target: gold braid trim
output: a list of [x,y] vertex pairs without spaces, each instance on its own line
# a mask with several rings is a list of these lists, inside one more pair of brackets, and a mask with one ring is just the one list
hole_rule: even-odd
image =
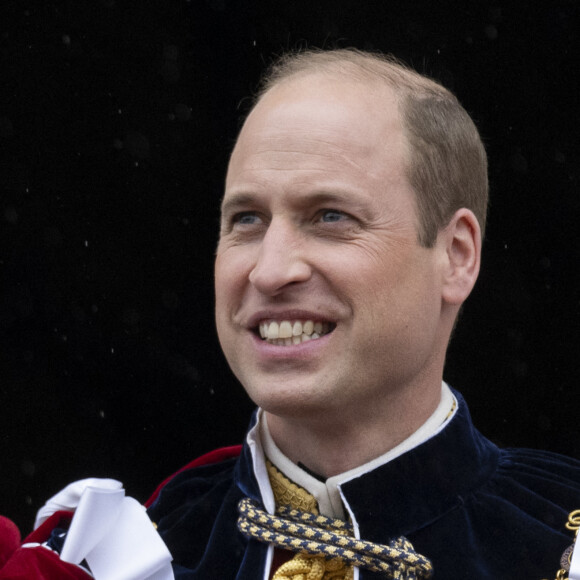
[[561,557],[560,564],[561,568],[557,571],[555,580],[569,580],[569,575],[571,564],[571,559],[575,548],[575,544],[578,542],[578,538],[580,527],[580,510],[574,510],[569,514],[567,523],[564,525],[567,529],[575,532],[574,537],[574,542],[564,552]]
[[274,495],[276,506],[289,506],[295,509],[316,514],[319,513],[316,499],[304,489],[290,480],[281,472],[268,460],[265,460],[270,482]]

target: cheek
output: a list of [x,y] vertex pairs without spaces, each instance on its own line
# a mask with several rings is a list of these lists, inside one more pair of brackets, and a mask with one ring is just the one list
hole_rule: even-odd
[[249,268],[247,264],[247,260],[241,259],[244,257],[225,253],[227,254],[217,256],[214,269],[215,279],[215,285],[216,303],[223,304],[234,296],[238,295],[240,288],[245,285],[249,274]]
[[215,320],[217,333],[219,342],[226,357],[229,362],[230,354],[230,348],[233,338],[232,329],[232,316],[236,309],[235,298],[240,293],[235,290],[235,278],[227,267],[226,262],[217,258],[215,266]]
[[339,292],[345,293],[343,298],[350,302],[356,318],[361,320],[378,334],[397,332],[405,333],[420,324],[422,320],[438,316],[440,305],[435,273],[430,263],[424,260],[418,263],[409,256],[407,261],[398,259],[387,259],[367,261],[360,260],[349,270],[342,269],[342,275],[335,285]]
[[218,256],[215,263],[214,277],[215,291],[215,313],[216,325],[219,339],[223,346],[223,340],[227,333],[228,321],[230,317],[233,306],[231,297],[236,295],[235,288],[235,276],[232,276],[232,271],[228,267],[228,261]]
[[401,278],[400,274],[392,264],[385,264],[375,260],[370,261],[357,257],[351,260],[346,260],[332,268],[326,270],[327,278],[333,287],[343,299],[351,303],[352,307],[357,309],[370,307],[378,301],[381,305],[392,294]]

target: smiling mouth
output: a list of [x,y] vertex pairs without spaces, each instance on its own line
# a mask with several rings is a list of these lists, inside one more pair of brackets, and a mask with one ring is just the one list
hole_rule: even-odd
[[287,346],[298,345],[304,342],[317,339],[333,331],[336,326],[334,323],[309,320],[281,320],[279,321],[265,321],[259,324],[257,331],[262,339],[270,344],[278,346]]

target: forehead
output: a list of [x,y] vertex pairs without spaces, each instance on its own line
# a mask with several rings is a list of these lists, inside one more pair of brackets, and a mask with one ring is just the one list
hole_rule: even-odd
[[407,147],[400,121],[396,96],[390,88],[376,84],[369,86],[322,77],[312,76],[283,82],[266,93],[246,120],[230,159],[222,204],[222,217],[244,208],[274,204],[282,208],[305,208],[321,199],[340,199],[342,203],[353,204],[367,212],[383,213],[391,211],[397,203],[416,219],[415,199],[406,177]]
[[401,126],[396,95],[392,89],[380,83],[365,84],[331,78],[319,75],[309,75],[301,78],[287,80],[276,86],[263,96],[245,122],[233,152],[228,170],[228,177],[259,162],[270,162],[273,169],[287,166],[293,161],[305,170],[311,165],[316,165],[318,154],[328,161],[334,158],[337,164],[358,164],[368,170],[376,166],[378,160],[387,156],[403,156],[406,144]]

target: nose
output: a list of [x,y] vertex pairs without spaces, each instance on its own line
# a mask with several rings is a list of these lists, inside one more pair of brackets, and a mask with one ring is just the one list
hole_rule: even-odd
[[257,290],[266,295],[273,296],[280,294],[288,287],[308,280],[311,276],[311,268],[305,256],[305,243],[293,224],[277,222],[273,219],[261,241],[255,263],[249,275],[250,282]]

